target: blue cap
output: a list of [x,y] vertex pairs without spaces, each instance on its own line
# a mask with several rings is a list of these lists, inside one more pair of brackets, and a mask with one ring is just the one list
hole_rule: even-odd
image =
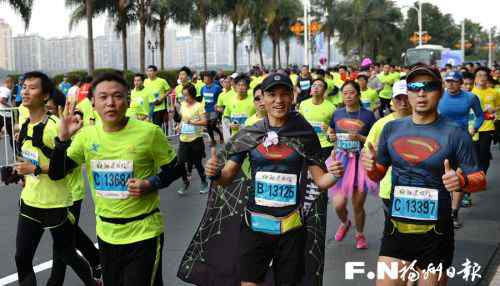
[[461,73],[458,71],[451,71],[446,74],[444,80],[446,81],[450,80],[451,81],[461,81],[463,78],[462,73]]

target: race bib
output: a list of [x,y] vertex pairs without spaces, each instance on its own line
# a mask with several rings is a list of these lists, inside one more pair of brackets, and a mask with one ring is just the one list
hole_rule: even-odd
[[306,81],[300,81],[300,83],[299,84],[302,91],[310,89],[311,84],[309,80],[304,80]]
[[289,174],[270,172],[257,172],[255,178],[255,201],[257,205],[269,207],[284,207],[294,205],[296,204],[297,194],[297,174]]
[[371,101],[367,100],[361,100],[362,106],[366,109],[370,109],[371,107]]
[[32,164],[36,166],[40,166],[39,163],[39,161],[38,152],[31,150],[23,149],[21,154],[24,159],[31,162]]
[[210,104],[214,102],[214,94],[212,93],[204,93],[204,98],[205,102]]
[[114,199],[127,199],[129,194],[128,192],[127,181],[133,177],[133,161],[129,160],[91,160],[91,166],[95,190],[97,196]]
[[181,134],[192,134],[196,133],[197,129],[198,128],[194,125],[186,123],[183,122],[181,126]]
[[397,217],[407,219],[416,220],[437,221],[438,217],[438,190],[425,188],[401,186],[396,186],[394,189],[394,195],[392,203],[392,217]]
[[232,123],[236,123],[242,125],[244,124],[248,117],[246,116],[248,115],[240,114],[234,114],[233,116],[232,114],[230,118]]
[[346,133],[336,133],[337,142],[337,147],[338,149],[350,152],[359,152],[360,150],[360,141],[350,140],[350,134]]
[[310,122],[310,123],[314,130],[316,134],[324,133],[324,131],[323,127],[324,123],[322,122]]

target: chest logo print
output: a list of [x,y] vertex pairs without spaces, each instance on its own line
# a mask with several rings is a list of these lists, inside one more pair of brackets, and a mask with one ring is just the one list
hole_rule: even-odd
[[294,150],[291,148],[287,146],[282,144],[274,145],[267,147],[267,149],[261,144],[259,144],[257,148],[257,149],[266,159],[271,160],[282,160],[287,158],[293,154]]
[[93,152],[98,152],[98,150],[100,146],[99,144],[93,143],[92,143],[90,147],[90,150]]
[[401,137],[394,141],[392,145],[397,154],[399,154],[401,157],[412,165],[416,165],[426,160],[438,152],[441,148],[439,144],[435,139],[427,137],[409,136],[407,137]]
[[364,124],[363,121],[356,119],[342,119],[338,121],[337,120],[336,125],[339,127],[344,130],[349,131],[355,131],[355,132],[359,131],[363,128]]

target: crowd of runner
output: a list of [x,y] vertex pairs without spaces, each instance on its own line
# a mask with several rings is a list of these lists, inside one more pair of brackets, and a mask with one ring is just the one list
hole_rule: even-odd
[[[271,70],[255,67],[248,73],[225,74],[221,71],[205,71],[198,74],[187,67],[180,68],[175,88],[159,76],[156,66],[148,66],[146,74],[135,74],[130,84],[120,74],[105,73],[93,78],[76,79],[66,76],[57,87],[44,72],[28,72],[17,82],[9,76],[0,89],[0,126],[21,156],[13,168],[1,170],[3,182],[21,181],[22,187],[16,242],[15,260],[21,285],[37,285],[32,259],[45,229],[52,234],[54,263],[48,285],[63,285],[67,265],[73,269],[85,285],[162,285],[162,253],[164,245],[164,220],[160,205],[161,190],[180,178],[183,183],[177,194],[184,195],[190,191],[193,166],[201,180],[200,194],[206,194],[231,185],[245,174],[249,181],[238,239],[238,280],[246,286],[263,284],[269,270],[273,268],[275,285],[312,285],[303,281],[306,264],[304,257],[307,234],[303,211],[307,187],[319,190],[315,200],[331,204],[341,223],[333,233],[336,241],[342,241],[353,226],[355,233],[354,248],[369,248],[364,232],[366,217],[364,206],[368,193],[381,198],[385,216],[378,262],[416,263],[417,270],[424,271],[430,264],[451,267],[454,251],[454,231],[462,226],[460,207],[473,207],[473,193],[484,190],[494,144],[500,144],[500,67],[488,68],[474,64],[440,69],[422,64],[406,67],[374,63],[367,58],[357,69],[341,65],[327,69],[296,68]],[[85,197],[85,180],[88,180],[94,203],[98,249],[78,225],[82,202]],[[446,278],[431,273],[424,278],[429,285],[446,285]],[[387,278],[377,281],[378,285],[398,285],[402,281]],[[177,151],[168,138],[178,136]],[[347,212],[349,200],[352,205],[353,214]],[[208,143],[210,159],[205,154]]]

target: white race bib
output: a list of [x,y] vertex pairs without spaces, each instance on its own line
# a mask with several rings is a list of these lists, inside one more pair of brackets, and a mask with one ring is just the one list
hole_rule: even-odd
[[392,212],[390,216],[414,220],[419,220],[436,221],[438,218],[438,194],[439,190],[435,189],[424,188],[403,186],[395,186],[394,191],[392,205]]
[[289,174],[270,172],[257,172],[255,178],[255,201],[257,205],[269,207],[284,207],[294,205],[296,204],[297,194],[297,174]]
[[133,176],[133,161],[129,160],[91,160],[91,167],[96,194],[102,197],[114,199],[125,199],[129,196],[127,183]]

